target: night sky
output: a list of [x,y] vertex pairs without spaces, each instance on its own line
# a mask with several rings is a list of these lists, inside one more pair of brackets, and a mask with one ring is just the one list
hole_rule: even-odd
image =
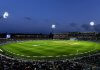
[[[54,24],[56,25],[56,29],[53,31],[56,33],[70,32],[89,32],[93,31],[100,32],[100,0],[0,0],[0,16],[2,16],[2,15],[5,11],[9,12],[9,17],[6,19],[0,18],[0,32],[20,33],[50,33],[51,31],[51,25]],[[95,26],[92,27],[88,24],[92,21],[95,22]]]

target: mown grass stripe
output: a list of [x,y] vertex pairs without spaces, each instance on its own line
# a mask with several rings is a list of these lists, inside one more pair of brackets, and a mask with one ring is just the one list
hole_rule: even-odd
[[[68,56],[79,55],[87,54],[93,52],[97,50],[100,50],[99,45],[100,47],[100,44],[98,43],[86,41],[77,41],[61,40],[35,40],[33,41],[29,41],[13,43],[6,44],[2,46],[0,46],[0,49],[7,53],[8,54],[18,57],[23,58],[21,57],[25,57],[26,59],[26,55],[28,59],[32,58],[31,59],[43,57],[42,58],[48,57],[52,58],[50,57],[60,57],[64,56],[64,57]],[[33,45],[38,45],[36,46],[31,46]],[[78,49],[78,54],[77,52]]]

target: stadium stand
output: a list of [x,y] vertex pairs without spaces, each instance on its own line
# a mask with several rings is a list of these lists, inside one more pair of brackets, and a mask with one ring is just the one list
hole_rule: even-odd
[[27,39],[25,40],[30,39],[50,39],[51,37],[51,35],[45,34],[12,34],[11,38],[14,39],[18,39],[16,40],[21,39]]
[[74,38],[73,37],[78,39],[79,40],[100,40],[100,33],[92,32],[83,32],[85,33],[77,32],[70,32],[66,33],[54,34],[54,37],[52,38],[57,39],[66,39],[70,40],[70,38]]
[[52,61],[48,60],[50,61],[46,60],[34,61],[26,61],[14,59],[9,58],[5,56],[0,55],[0,70],[100,70],[100,59],[99,61],[100,57],[100,54],[96,54],[96,55],[84,57],[80,59],[70,60],[59,60],[59,59]]
[[[100,40],[100,33],[94,32],[82,32],[84,33],[80,32],[70,32],[66,33],[61,33],[55,34],[57,33],[53,34],[52,33],[48,34],[40,34],[42,33],[38,34],[30,34],[24,33],[26,34],[20,33],[11,33],[10,36],[11,34],[11,39],[18,40],[22,39],[24,39],[22,40],[27,39],[25,40],[30,39],[28,40],[33,39],[65,39],[70,40],[70,38],[75,38],[79,40]],[[0,38],[6,38],[6,35],[9,35],[6,33],[0,33]]]

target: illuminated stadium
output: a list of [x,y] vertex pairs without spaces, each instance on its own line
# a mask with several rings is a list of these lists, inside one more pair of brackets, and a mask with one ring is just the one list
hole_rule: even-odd
[[100,1],[98,0],[85,0],[83,1],[79,0],[75,1],[69,0],[56,0],[58,1],[52,0],[25,0],[27,1],[21,0],[13,0],[9,1],[1,0],[0,3],[0,70],[100,70],[100,18],[99,9],[100,5]]
[[[59,62],[64,63],[72,63],[77,64],[74,66],[80,65],[80,69],[86,69],[81,67],[82,66],[88,66],[89,69],[89,66],[87,65],[82,65],[82,63],[87,62],[89,65],[92,60],[92,63],[99,65],[99,58],[100,44],[100,38],[99,33],[91,32],[86,33],[74,32],[70,32],[68,33],[52,34],[20,34],[0,34],[0,44],[1,42],[0,49],[1,57],[7,60],[3,60],[8,62],[13,60],[16,64],[16,59],[17,61],[17,63],[28,64],[26,63],[35,64],[31,62],[35,62],[40,64],[49,63],[51,64],[52,62],[59,63]],[[95,61],[98,61],[98,63],[95,63]],[[94,60],[90,59],[93,58]],[[67,68],[65,67],[64,67],[65,69]],[[2,38],[5,37],[7,38]],[[29,64],[27,65],[30,66]],[[87,60],[88,58],[88,62]],[[26,65],[25,67],[27,67]],[[23,67],[22,69],[24,69]],[[76,63],[77,62],[79,63]]]
[[[6,55],[10,57],[11,56],[15,57],[14,58],[27,60],[31,60],[46,59],[57,59],[57,58],[61,59],[59,58],[64,59],[64,58],[67,59],[71,59],[81,57],[86,55],[93,54],[100,50],[99,45],[100,47],[100,44],[95,42],[89,41],[74,40],[76,39],[74,38],[69,39],[71,40],[62,40],[58,39],[60,40],[54,39],[55,40],[50,39],[46,40],[47,39],[41,40],[36,40],[39,39],[38,37],[35,41],[34,39],[32,40],[27,40],[26,38],[25,42],[23,39],[21,42],[21,40],[9,42],[2,45],[1,44],[0,51],[1,53]],[[25,38],[28,36],[26,35],[23,36],[27,36]],[[6,36],[9,37],[8,35]],[[11,38],[7,38],[9,39]],[[32,39],[31,37],[30,39]]]

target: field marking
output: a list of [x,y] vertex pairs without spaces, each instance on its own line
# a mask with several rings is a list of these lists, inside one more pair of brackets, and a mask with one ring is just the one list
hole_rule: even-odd
[[67,43],[70,45],[79,45],[79,43]]
[[[94,51],[96,49],[92,49],[92,50],[86,52],[73,54],[63,55],[51,56],[27,56],[19,54],[14,53],[8,50],[5,50],[13,54],[18,55],[29,58],[30,57],[45,57],[43,58],[48,57],[58,57],[65,56],[63,57],[69,56],[82,54],[88,53]],[[83,55],[83,57],[84,57],[84,56]]]
[[46,56],[42,56],[40,57],[44,57]]
[[52,56],[47,56],[50,57],[54,57]]
[[68,56],[66,55],[61,55],[64,56]]
[[28,57],[32,57],[30,56],[25,56]]
[[57,57],[61,57],[59,56],[54,56]]
[[19,43],[17,44],[21,44],[23,43]]
[[25,56],[23,55],[22,55],[20,56]]
[[17,54],[15,55],[20,55],[18,54]]
[[[96,49],[96,48],[89,51],[86,52],[73,54],[63,55],[51,56],[27,56],[19,54],[14,53],[8,50],[5,50],[15,55],[21,55],[19,56],[29,57],[27,58],[32,57],[58,57],[71,55],[75,55],[88,53],[96,50]],[[0,50],[1,52],[1,48]],[[3,51],[3,50],[2,49],[2,51]],[[83,57],[84,57],[84,56],[83,55]]]
[[38,56],[34,56],[32,57],[36,57]]
[[31,45],[34,46],[41,46],[39,45]]

